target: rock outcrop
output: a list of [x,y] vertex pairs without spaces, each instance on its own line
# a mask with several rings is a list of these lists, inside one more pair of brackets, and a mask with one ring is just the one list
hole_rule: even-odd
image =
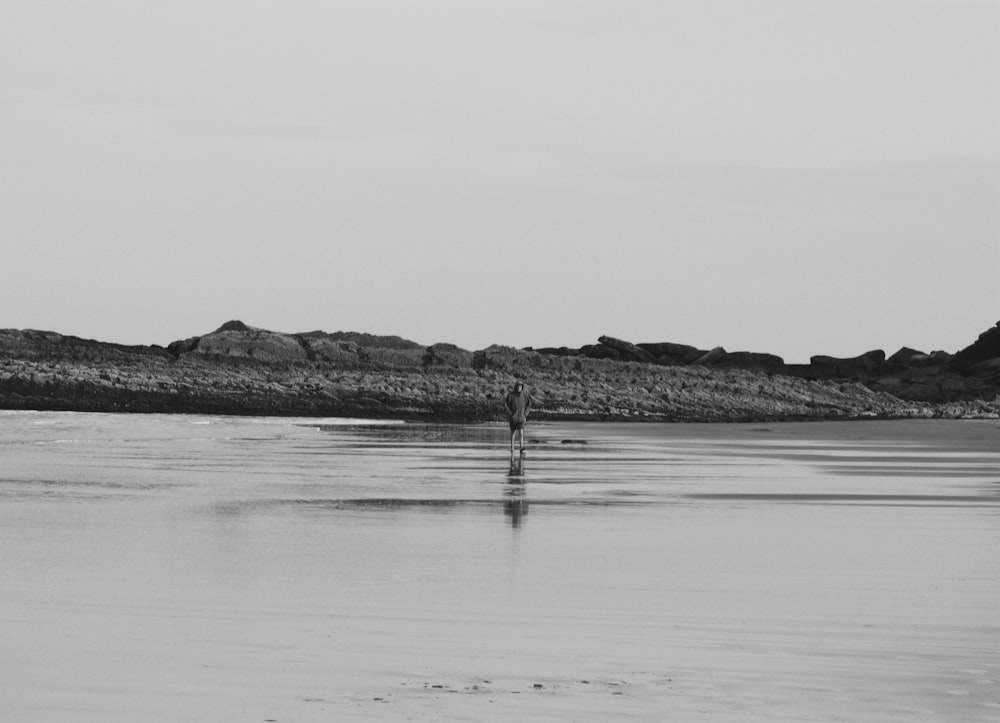
[[428,346],[424,353],[423,362],[423,367],[448,367],[458,369],[472,367],[473,354],[453,344],[439,343]]
[[516,349],[497,345],[473,352],[442,343],[425,346],[399,337],[347,332],[281,333],[230,321],[210,333],[159,346],[123,346],[43,331],[0,330],[0,408],[386,417],[450,420],[487,420],[501,417],[501,400],[515,378],[525,379],[537,401],[537,418],[688,421],[733,421],[872,417],[999,416],[1000,356],[995,355],[998,332],[992,329],[954,357],[942,352],[924,353],[905,347],[887,359],[881,350],[850,358],[814,357],[809,365],[785,365],[778,356],[752,352],[727,352],[722,346],[709,350],[668,342],[638,344],[603,335],[595,345],[579,348]]
[[420,366],[426,349],[417,343],[394,336],[379,336],[355,332],[338,332],[330,334],[320,331],[290,334],[251,327],[238,320],[228,322],[209,334],[173,342],[166,349],[178,359],[192,354],[213,358],[235,358],[267,363],[310,362],[319,361],[349,366],[368,367]]
[[657,357],[648,351],[631,343],[605,335],[598,338],[599,343],[613,350],[617,353],[616,358],[625,361],[632,361],[648,363],[657,363]]
[[767,370],[776,372],[782,370],[784,366],[784,362],[782,358],[776,355],[756,352],[736,351],[738,352],[728,352],[714,362],[721,366],[729,366],[741,368]]
[[975,342],[956,353],[952,361],[957,364],[964,365],[970,365],[1000,358],[1000,321],[995,326],[979,335]]
[[637,346],[656,357],[656,363],[666,365],[682,365],[692,363],[704,355],[705,351],[692,346],[668,342],[661,342],[657,343],[641,343]]
[[856,376],[860,373],[875,373],[885,362],[885,353],[881,350],[873,350],[853,358],[839,358],[821,355],[817,355],[810,358],[810,364],[816,371],[817,376],[833,378]]
[[1000,331],[999,326],[980,335],[979,340],[955,355],[940,350],[926,353],[905,346],[887,359],[883,350],[873,350],[854,357],[813,356],[807,365],[786,365],[781,357],[771,354],[745,351],[729,352],[721,346],[708,350],[670,342],[634,343],[610,336],[601,336],[598,343],[577,349],[551,348],[533,350],[545,356],[594,361],[641,362],[664,366],[700,366],[712,369],[744,369],[811,380],[853,381],[862,383],[874,390],[889,392],[905,401],[932,403],[951,403],[993,400],[1000,391]]

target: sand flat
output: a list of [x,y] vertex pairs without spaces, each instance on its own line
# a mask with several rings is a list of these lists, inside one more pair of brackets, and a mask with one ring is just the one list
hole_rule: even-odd
[[431,425],[326,425],[290,420],[42,414],[0,416],[5,467],[0,472],[0,620],[2,705],[12,720],[134,721],[522,720],[1000,721],[1000,424],[991,421],[760,425],[532,425],[524,479],[508,479],[505,432],[502,427]]

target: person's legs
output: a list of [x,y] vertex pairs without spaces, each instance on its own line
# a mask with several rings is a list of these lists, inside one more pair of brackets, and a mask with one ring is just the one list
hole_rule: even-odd
[[511,431],[510,442],[510,451],[511,457],[513,460],[514,454],[515,437],[517,440],[520,453],[524,455],[524,427],[523,423],[516,423],[511,420],[510,427]]

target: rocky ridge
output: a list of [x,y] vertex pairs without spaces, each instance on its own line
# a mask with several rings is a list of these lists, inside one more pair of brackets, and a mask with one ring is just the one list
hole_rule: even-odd
[[851,358],[813,356],[809,365],[787,365],[774,354],[726,351],[723,347],[706,350],[669,342],[637,344],[607,336],[583,348],[518,349],[496,346],[471,352],[450,344],[422,345],[399,337],[347,332],[281,333],[231,321],[210,333],[158,346],[124,346],[33,330],[0,330],[0,408],[94,411],[309,415],[482,421],[502,418],[501,400],[515,378],[524,378],[537,402],[536,418],[596,420],[675,421],[742,421],[843,418],[1000,417],[1000,325],[983,333],[975,343],[954,354],[903,348],[888,358],[880,349]]

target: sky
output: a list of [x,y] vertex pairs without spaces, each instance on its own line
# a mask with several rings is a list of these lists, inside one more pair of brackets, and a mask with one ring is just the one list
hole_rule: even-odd
[[817,353],[848,357],[878,348],[958,351],[1000,319],[1000,0],[2,0],[0,12],[0,328],[36,328],[124,344],[161,344],[209,332],[231,319],[282,332],[353,330],[463,346],[582,346],[605,334],[623,339],[775,353],[796,364]]

